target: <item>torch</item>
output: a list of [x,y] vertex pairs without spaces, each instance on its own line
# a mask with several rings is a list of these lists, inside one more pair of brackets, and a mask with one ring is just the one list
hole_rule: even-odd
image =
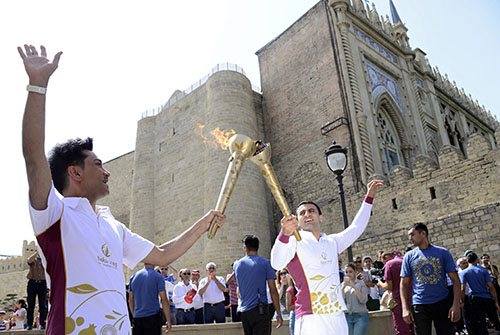
[[[229,164],[217,202],[215,210],[219,210],[223,214],[228,203],[242,167],[245,160],[254,154],[256,149],[256,146],[253,140],[246,136],[239,134],[235,134],[230,138],[228,146],[232,156],[229,159]],[[215,225],[215,216],[210,225],[207,237],[213,239],[219,226]]]
[[[250,161],[251,161],[259,167],[260,171],[263,176],[275,199],[283,215],[287,216],[292,214],[285,197],[274,172],[270,160],[271,154],[270,145],[259,140],[255,142],[256,150],[252,157],[250,157]],[[296,236],[297,241],[301,241],[301,237],[299,231],[295,229],[294,234],[295,238]]]

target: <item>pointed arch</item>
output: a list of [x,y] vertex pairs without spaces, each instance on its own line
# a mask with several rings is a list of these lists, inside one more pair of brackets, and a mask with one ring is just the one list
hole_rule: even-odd
[[388,177],[391,168],[396,165],[410,167],[410,162],[409,141],[407,133],[407,128],[401,113],[390,95],[384,92],[376,99],[376,114],[378,133],[380,139],[379,146],[381,154],[381,161],[383,162],[385,173]]

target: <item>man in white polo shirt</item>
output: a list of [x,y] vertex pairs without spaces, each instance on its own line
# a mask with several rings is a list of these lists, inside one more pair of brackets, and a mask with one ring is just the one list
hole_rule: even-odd
[[199,294],[202,296],[204,304],[204,319],[205,323],[214,323],[214,319],[216,323],[225,323],[225,313],[224,304],[225,300],[224,293],[228,290],[226,286],[224,278],[220,276],[216,276],[216,263],[210,262],[206,265],[207,275],[208,276],[200,280],[199,287]]
[[[51,63],[48,59],[45,48],[41,46],[40,55],[35,47],[27,45],[18,49],[29,78],[28,95],[23,121],[22,144],[28,178],[31,222],[39,245],[40,257],[48,275],[47,279],[51,294],[50,300],[51,306],[46,334],[50,335],[69,334],[131,334],[125,295],[125,283],[122,266],[133,268],[140,262],[165,266],[173,262],[192,246],[203,233],[207,231],[211,221],[215,216],[220,227],[225,217],[218,211],[210,211],[176,239],[158,246],[133,233],[124,225],[115,219],[108,208],[95,205],[98,200],[109,193],[108,181],[110,174],[104,168],[101,161],[92,150],[92,139],[76,139],[54,146],[47,161],[44,148],[45,130],[45,104],[48,81],[58,65],[62,52],[57,53]],[[86,116],[77,114],[75,120]]]

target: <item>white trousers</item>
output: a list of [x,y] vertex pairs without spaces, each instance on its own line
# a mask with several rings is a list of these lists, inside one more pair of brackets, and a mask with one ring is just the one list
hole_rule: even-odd
[[296,319],[295,324],[295,335],[325,335],[329,334],[342,335],[349,335],[348,325],[343,311],[337,313],[325,314],[309,314]]

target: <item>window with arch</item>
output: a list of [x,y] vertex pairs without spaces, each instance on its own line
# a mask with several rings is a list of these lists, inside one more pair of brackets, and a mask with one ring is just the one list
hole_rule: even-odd
[[401,160],[400,145],[396,130],[391,120],[383,110],[378,111],[377,117],[377,121],[379,128],[379,135],[381,139],[382,153],[382,160],[385,168],[385,172],[388,177],[390,174],[390,170],[393,166],[400,165]]

